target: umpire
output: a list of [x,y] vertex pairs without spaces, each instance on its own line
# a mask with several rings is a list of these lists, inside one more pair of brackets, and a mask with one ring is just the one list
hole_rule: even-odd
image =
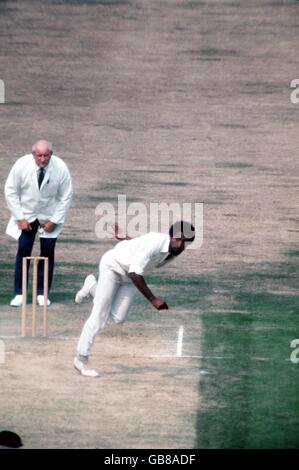
[[[65,218],[70,207],[73,193],[70,173],[65,163],[58,157],[53,155],[52,144],[44,140],[39,140],[32,146],[32,152],[18,159],[11,169],[5,184],[5,194],[6,202],[11,214],[10,220],[7,226],[6,233],[18,241],[18,247],[15,265],[14,287],[15,295],[10,304],[14,307],[22,306],[22,258],[31,255],[35,237],[38,231],[40,239],[40,256],[49,258],[49,289],[50,291],[53,276],[55,244],[64,224]],[[43,284],[43,263],[40,262],[38,268],[37,300],[39,305],[44,305]]]

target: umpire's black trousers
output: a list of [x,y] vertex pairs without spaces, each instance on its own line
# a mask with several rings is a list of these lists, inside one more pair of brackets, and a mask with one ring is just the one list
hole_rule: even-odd
[[[38,220],[33,221],[35,222],[30,223],[32,230],[28,231],[23,230],[18,241],[18,249],[16,257],[15,269],[14,286],[15,294],[18,295],[22,294],[22,258],[24,257],[31,256],[33,246],[36,234],[40,225]],[[49,270],[48,274],[49,290],[50,290],[53,278],[55,245],[58,238],[40,238],[40,256],[49,258]],[[43,295],[43,284],[44,264],[41,260],[38,265],[38,276],[37,295]],[[29,264],[27,266],[27,286],[28,284]]]

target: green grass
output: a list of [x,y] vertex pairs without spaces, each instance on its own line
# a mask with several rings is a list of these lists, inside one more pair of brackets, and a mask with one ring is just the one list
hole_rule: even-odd
[[126,5],[130,3],[128,0],[55,0],[56,5],[57,4],[66,3],[73,5],[83,5],[87,4],[88,6],[93,5],[115,6],[120,5]]
[[[98,244],[101,242],[97,239],[88,239],[70,238],[61,238],[59,241],[60,245],[61,243],[66,244],[84,244],[82,245],[89,244]],[[103,240],[100,241],[103,242]]]
[[216,48],[208,47],[209,48],[204,48],[197,50],[191,50],[185,51],[185,53],[196,56],[196,55],[208,57],[233,57],[237,55],[237,51],[233,50],[220,49]]
[[128,169],[127,168],[126,173],[141,173],[158,174],[174,174],[177,173],[173,170],[161,170],[143,169]]
[[[290,344],[291,340],[299,337],[298,315],[299,311],[299,295],[283,294],[267,292],[265,284],[277,279],[277,266],[272,266],[276,274],[254,273],[239,275],[223,282],[224,290],[229,288],[235,303],[231,311],[224,313],[213,313],[208,310],[202,315],[203,328],[202,349],[203,355],[212,356],[220,347],[223,360],[207,359],[201,360],[201,366],[215,373],[203,376],[199,384],[200,405],[197,417],[197,448],[299,448],[299,383],[298,378],[299,366],[290,362],[291,349]],[[282,287],[293,281],[294,265],[280,265]],[[241,310],[246,314],[237,314]]]
[[[224,162],[222,163],[216,163],[215,166],[217,168],[230,168],[234,169],[235,168],[237,169],[250,168],[254,166],[251,164],[240,162]],[[234,127],[236,127],[235,125]]]
[[0,265],[0,304],[7,304],[11,301],[13,293],[14,266],[14,259],[12,259],[11,263],[5,262],[1,262]]
[[180,5],[180,7],[187,9],[192,9],[205,6],[207,2],[205,1],[198,0],[194,0],[192,1],[182,2]]
[[146,275],[145,277],[147,282],[153,289],[156,294],[166,298],[169,307],[180,307],[197,309],[199,305],[199,297],[205,297],[211,290],[211,283],[209,280],[200,278],[183,278],[169,277],[166,272],[164,275]]

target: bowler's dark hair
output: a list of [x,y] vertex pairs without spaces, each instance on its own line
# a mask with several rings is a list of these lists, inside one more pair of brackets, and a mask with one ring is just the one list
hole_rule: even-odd
[[178,221],[171,225],[169,232],[170,237],[173,238],[183,239],[188,242],[193,242],[195,238],[195,229],[193,225],[191,223],[181,220],[182,221]]

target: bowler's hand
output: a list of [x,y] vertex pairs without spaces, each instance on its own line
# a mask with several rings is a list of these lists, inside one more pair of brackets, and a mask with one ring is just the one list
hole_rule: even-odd
[[161,310],[168,309],[168,307],[167,303],[163,300],[158,298],[154,298],[151,302],[151,303],[157,310]]
[[115,223],[113,226],[111,223],[110,228],[112,229],[114,237],[119,240],[129,240],[132,238],[130,237],[122,231],[118,225],[118,224]]
[[23,220],[18,221],[18,225],[19,229],[27,231],[31,231],[32,229],[30,223],[25,219],[21,219]]
[[56,224],[50,221],[48,221],[42,225],[41,226],[44,230],[46,232],[50,233],[54,231],[56,227]]

